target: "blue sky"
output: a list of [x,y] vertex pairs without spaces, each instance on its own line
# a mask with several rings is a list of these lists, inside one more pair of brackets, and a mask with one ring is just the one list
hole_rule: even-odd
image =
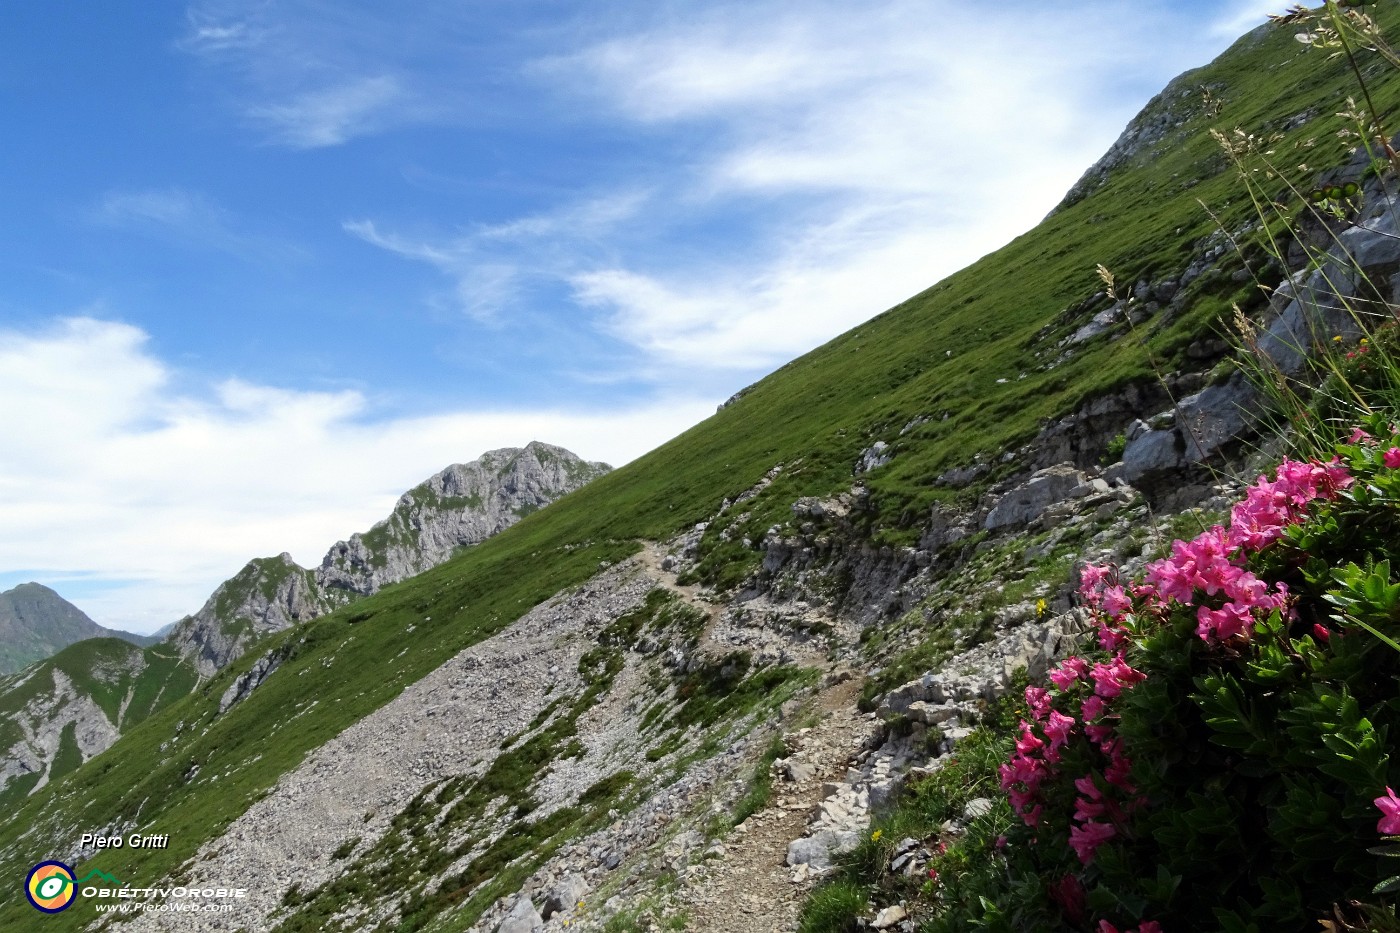
[[[0,40],[0,171],[0,433],[0,588],[34,578],[59,590],[103,623],[147,631],[189,612],[249,558],[288,550],[304,564],[388,512],[397,494],[444,465],[538,438],[614,464],[630,460],[701,419],[734,390],[939,279],[1034,225],[1169,77],[1208,60],[1274,6],[1253,0],[966,4],[943,2],[582,3],[565,0],[350,2],[343,0],[32,4],[10,8]],[[964,182],[991,172],[999,183],[973,198]]]

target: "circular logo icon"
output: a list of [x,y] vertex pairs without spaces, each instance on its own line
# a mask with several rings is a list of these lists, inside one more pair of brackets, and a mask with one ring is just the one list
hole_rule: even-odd
[[72,869],[65,864],[57,861],[45,861],[33,867],[27,876],[25,890],[28,900],[35,909],[47,913],[57,913],[69,907],[75,898],[76,890],[74,875]]

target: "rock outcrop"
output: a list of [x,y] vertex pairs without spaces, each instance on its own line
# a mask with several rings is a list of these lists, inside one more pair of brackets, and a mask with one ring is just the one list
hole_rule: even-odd
[[321,594],[312,573],[298,566],[286,552],[274,558],[259,558],[249,562],[237,575],[219,586],[198,612],[181,620],[167,641],[194,663],[201,676],[209,677],[243,654],[252,643],[266,635],[312,619],[328,611],[330,604]]
[[390,516],[367,531],[333,545],[316,570],[302,568],[287,554],[254,560],[218,588],[198,612],[180,621],[168,639],[207,678],[233,661],[261,637],[307,621],[444,562],[462,548],[474,545],[611,469],[606,464],[586,462],[563,448],[533,441],[524,448],[505,448],[488,452],[473,462],[450,466],[402,495]]
[[402,495],[390,516],[367,531],[335,544],[315,571],[316,583],[331,601],[340,601],[373,593],[386,584],[402,580],[442,563],[463,547],[474,545],[549,503],[609,471],[607,464],[586,462],[564,448],[533,441],[523,449],[507,448],[487,452],[474,462],[450,466]]

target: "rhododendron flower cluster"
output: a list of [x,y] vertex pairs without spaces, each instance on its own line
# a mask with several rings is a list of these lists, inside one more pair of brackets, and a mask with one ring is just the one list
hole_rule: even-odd
[[[1132,763],[1116,730],[1113,703],[1147,676],[1130,665],[1125,652],[1144,620],[1161,619],[1174,608],[1194,609],[1199,637],[1211,643],[1247,641],[1260,614],[1289,611],[1289,591],[1283,583],[1271,585],[1246,568],[1247,557],[1282,537],[1287,527],[1302,520],[1311,502],[1333,499],[1354,481],[1346,467],[1336,460],[1326,463],[1282,462],[1271,481],[1262,475],[1231,512],[1229,529],[1216,525],[1189,542],[1174,541],[1171,555],[1148,566],[1144,583],[1125,586],[1111,567],[1090,565],[1082,568],[1080,594],[1095,616],[1098,643],[1111,656],[1099,662],[1072,655],[1047,674],[1052,687],[1030,686],[1025,694],[1032,721],[1022,721],[1013,756],[999,771],[1002,788],[1008,793],[1014,813],[1030,828],[1041,826],[1046,818],[1046,788],[1054,779],[1071,779],[1076,793],[1067,842],[1083,865],[1091,863],[1099,847],[1127,832],[1127,814],[1144,803],[1130,779]],[[1076,736],[1083,736],[1091,762],[1089,774],[1061,774],[1064,755]],[[1400,808],[1393,815],[1381,807],[1400,832]],[[1139,927],[1139,933],[1152,933],[1158,925],[1150,922]],[[1105,920],[1100,930],[1116,930]]]
[[1106,650],[1120,651],[1128,636],[1122,623],[1135,612],[1135,604],[1145,610],[1161,613],[1174,605],[1195,606],[1198,636],[1209,642],[1230,642],[1249,638],[1258,613],[1287,612],[1289,593],[1284,583],[1270,585],[1245,568],[1246,558],[1281,537],[1287,527],[1300,521],[1313,501],[1332,499],[1354,481],[1346,467],[1335,459],[1327,463],[1282,462],[1272,481],[1262,475],[1232,511],[1229,530],[1216,525],[1189,542],[1174,541],[1171,555],[1148,566],[1145,583],[1131,588],[1131,597],[1123,586],[1111,582],[1111,568],[1087,566],[1081,574],[1081,593],[1085,602],[1103,616],[1099,638]]
[[[1104,786],[1113,787],[1125,797],[1128,809],[1138,803],[1132,797],[1136,792],[1128,777],[1132,765],[1111,725],[1101,720],[1107,715],[1109,703],[1146,676],[1131,667],[1121,652],[1108,661],[1092,664],[1080,657],[1066,658],[1049,676],[1058,694],[1053,699],[1047,688],[1032,686],[1025,691],[1034,723],[1022,721],[1012,760],[1000,768],[1001,786],[1008,793],[1013,809],[1028,826],[1038,826],[1044,814],[1043,785],[1058,773],[1064,750],[1076,734],[1082,734],[1093,748],[1102,767],[1098,775]],[[1075,805],[1075,825],[1070,829],[1069,844],[1081,861],[1088,865],[1098,847],[1117,836],[1124,823],[1125,805],[1105,795],[1093,777],[1084,775],[1073,782],[1080,795]],[[1078,717],[1054,708],[1055,698],[1065,700],[1071,714],[1077,704]]]

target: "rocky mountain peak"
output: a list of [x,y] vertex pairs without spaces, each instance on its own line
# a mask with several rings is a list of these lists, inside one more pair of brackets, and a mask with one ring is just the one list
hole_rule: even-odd
[[0,594],[0,674],[12,673],[34,662],[50,656],[68,645],[91,638],[116,637],[138,645],[145,645],[149,641],[139,635],[108,629],[98,624],[52,589],[36,582],[27,582]]
[[300,567],[288,553],[254,560],[218,588],[200,610],[177,623],[168,640],[208,678],[242,654],[250,644],[265,635],[317,617],[333,609],[440,564],[462,548],[474,545],[611,469],[606,464],[587,462],[561,447],[533,441],[524,447],[495,449],[468,463],[451,465],[403,494],[388,517],[365,532],[333,545],[315,570]]
[[450,466],[401,495],[391,515],[366,532],[334,544],[316,571],[317,584],[335,601],[371,594],[385,585],[415,575],[448,559],[460,548],[474,545],[611,469],[605,464],[585,461],[563,448],[532,440],[526,447],[491,450],[472,462]]

